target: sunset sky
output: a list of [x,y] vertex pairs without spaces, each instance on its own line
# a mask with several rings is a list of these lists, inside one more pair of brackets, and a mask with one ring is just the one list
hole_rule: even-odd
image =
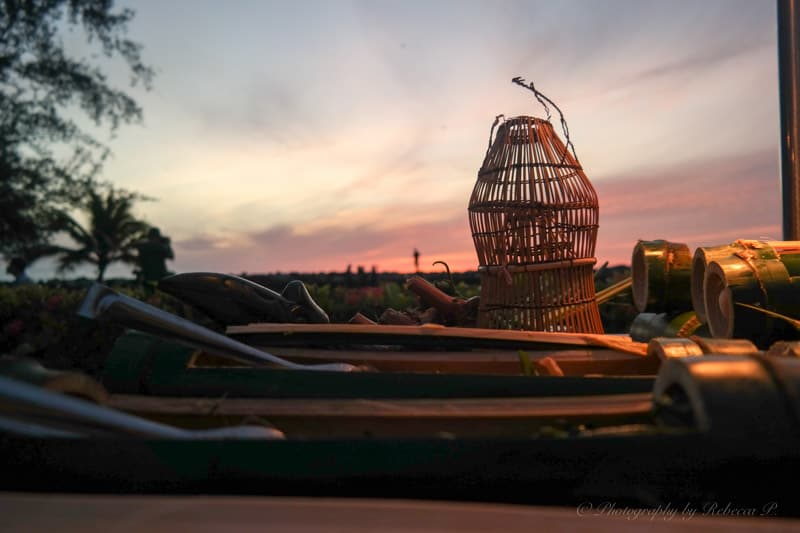
[[[158,199],[139,206],[137,213],[171,237],[177,258],[169,267],[175,271],[264,272],[344,270],[348,264],[398,271],[413,270],[412,249],[419,248],[423,270],[436,260],[446,260],[456,271],[478,267],[467,220],[467,205],[486,147],[491,124],[496,114],[545,116],[531,93],[509,83],[515,75],[531,80],[565,112],[577,154],[600,199],[599,262],[628,263],[635,240],[665,238],[695,246],[719,244],[737,238],[780,237],[779,141],[775,2],[771,0],[717,1],[464,1],[267,1],[121,1],[137,11],[129,36],[144,44],[144,57],[158,72],[151,92],[131,91],[145,110],[144,125],[123,127],[109,143],[115,154],[103,176],[115,184]],[[52,265],[43,260],[28,270],[35,279],[52,276]],[[110,79],[123,84],[128,80],[120,68]],[[77,51],[83,46],[75,35],[66,43]],[[123,276],[131,270],[120,266],[109,273]]]

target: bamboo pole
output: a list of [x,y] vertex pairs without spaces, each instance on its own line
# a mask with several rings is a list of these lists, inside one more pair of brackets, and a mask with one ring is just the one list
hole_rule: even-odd
[[607,287],[596,293],[596,299],[598,306],[610,300],[629,289],[633,283],[633,278],[629,276],[616,283]]
[[800,276],[800,241],[764,241],[740,239],[728,244],[709,247],[701,247],[696,250],[692,261],[691,282],[691,290],[692,304],[699,320],[704,324],[707,320],[707,303],[705,299],[706,290],[704,286],[708,264],[714,261],[733,257],[746,251],[751,250],[762,255],[766,253],[773,254],[782,262],[791,276]]
[[753,306],[795,318],[800,317],[800,278],[791,277],[785,263],[793,264],[792,254],[779,255],[778,250],[789,250],[785,247],[774,247],[761,242],[758,246],[749,245],[731,256],[713,261],[706,268],[704,283],[704,298],[709,326],[713,337],[730,338],[734,337],[751,339],[758,344],[768,343],[780,329],[780,321],[749,308]]

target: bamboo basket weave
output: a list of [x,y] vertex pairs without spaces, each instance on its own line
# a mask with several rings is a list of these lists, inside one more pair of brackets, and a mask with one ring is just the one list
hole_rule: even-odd
[[481,301],[478,326],[488,328],[603,333],[595,296],[593,272],[595,246],[598,227],[598,202],[596,193],[577,160],[557,135],[549,121],[528,116],[518,116],[501,123],[483,161],[469,203],[469,222],[480,266],[481,280]]

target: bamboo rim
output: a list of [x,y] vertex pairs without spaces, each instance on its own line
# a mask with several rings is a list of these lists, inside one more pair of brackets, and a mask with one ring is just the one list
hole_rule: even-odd
[[711,247],[705,247],[697,248],[694,254],[692,262],[691,285],[691,291],[692,305],[698,319],[702,323],[707,323],[707,315],[704,284],[705,283],[706,271],[708,263],[716,259],[730,256],[733,252],[732,247],[735,247],[735,242],[730,244]]

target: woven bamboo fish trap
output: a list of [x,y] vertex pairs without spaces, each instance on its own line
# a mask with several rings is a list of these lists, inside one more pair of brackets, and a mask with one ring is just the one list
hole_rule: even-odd
[[[559,138],[549,120],[549,111],[542,98],[555,105],[531,86],[524,86],[517,77],[515,82],[532,90],[548,112],[548,120],[527,116],[518,116],[501,122],[485,156],[468,207],[470,225],[480,266],[481,292],[478,326],[487,328],[602,333],[602,326],[596,301],[593,276],[594,255],[598,224],[598,202],[596,193],[575,156]],[[568,133],[562,114],[562,125],[568,140]],[[501,114],[492,127],[492,133],[500,120]]]

